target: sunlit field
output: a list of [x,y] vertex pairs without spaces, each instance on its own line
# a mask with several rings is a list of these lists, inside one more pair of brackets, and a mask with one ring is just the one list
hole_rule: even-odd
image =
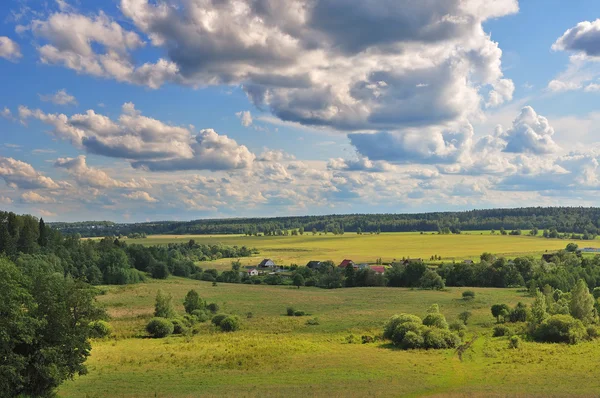
[[[391,288],[364,288],[329,290],[280,286],[220,284],[172,278],[168,280],[122,287],[104,287],[105,293],[98,300],[107,306],[115,332],[113,339],[93,342],[92,357],[88,360],[89,374],[60,386],[59,397],[108,397],[284,396],[413,396],[417,395],[490,396],[594,396],[600,387],[596,372],[600,349],[597,343],[585,343],[574,346],[544,344],[525,342],[518,350],[508,349],[507,337],[492,338],[490,333],[494,320],[488,308],[495,303],[531,302],[524,292],[516,289],[474,289],[477,298],[468,302],[461,298],[462,289],[452,288],[442,292]],[[454,321],[459,313],[467,310],[473,313],[466,340],[475,339],[473,347],[460,359],[455,350],[405,351],[394,349],[384,341],[361,344],[361,335],[375,336],[381,333],[384,322],[394,313],[409,312],[423,316],[429,306],[437,302],[449,321]],[[183,312],[182,301],[188,289],[196,289],[207,302],[217,302],[222,308],[222,312],[239,315],[243,320],[242,330],[228,334],[218,331],[208,323],[199,326],[195,335],[153,339],[145,338],[144,325],[152,315],[155,293],[160,288],[173,294],[179,312]],[[285,310],[290,304],[309,313],[306,317],[286,317]],[[305,320],[317,318],[320,325],[308,326]]]
[[[429,259],[433,255],[439,255],[446,261],[476,258],[483,252],[488,252],[509,257],[533,254],[538,255],[546,251],[562,249],[571,241],[528,236],[490,235],[488,231],[477,231],[454,235],[448,235],[409,233],[388,233],[377,235],[358,235],[354,233],[347,233],[343,235],[313,235],[309,233],[302,236],[260,237],[252,237],[237,235],[152,235],[145,239],[127,239],[127,243],[137,243],[148,245],[167,244],[173,242],[183,243],[193,239],[198,243],[233,245],[255,247],[261,252],[255,258],[241,258],[242,265],[256,265],[264,258],[272,258],[277,264],[286,265],[295,264],[304,265],[311,260],[332,260],[337,263],[347,258],[357,262],[374,262],[379,258],[386,262],[405,257]],[[231,258],[198,264],[204,268],[229,269]],[[592,241],[574,241],[582,247],[600,247],[600,240]]]

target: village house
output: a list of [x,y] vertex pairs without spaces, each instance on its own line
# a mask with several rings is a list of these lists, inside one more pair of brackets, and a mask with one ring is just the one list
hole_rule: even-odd
[[362,270],[363,269],[369,268],[369,264],[365,263],[362,263],[358,265],[358,268]]
[[250,269],[246,271],[248,275],[248,276],[252,277],[253,276],[258,276],[259,274],[258,270],[254,268],[252,269]]
[[469,259],[467,259],[463,261],[463,263],[469,265],[473,265],[474,263],[474,261]]
[[354,261],[348,259],[344,259],[339,265],[340,268],[345,268],[349,266],[351,266],[356,269],[359,267],[353,262]]
[[385,272],[385,267],[383,266],[371,266],[370,269],[374,271],[377,274],[384,274]]
[[273,260],[269,259],[263,259],[259,265],[257,266],[260,268],[275,268],[276,266],[276,265]]
[[321,267],[321,261],[311,260],[313,261],[309,261],[306,265],[307,268],[312,269],[317,269]]
[[421,263],[424,261],[420,258],[414,258],[416,259],[407,258],[409,259],[402,260],[401,263],[403,265],[408,265],[412,263]]

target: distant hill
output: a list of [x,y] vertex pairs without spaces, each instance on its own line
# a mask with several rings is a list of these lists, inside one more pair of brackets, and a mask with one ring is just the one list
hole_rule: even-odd
[[600,232],[600,208],[566,207],[529,207],[527,208],[475,210],[459,212],[441,212],[410,214],[356,214],[313,216],[300,216],[265,218],[243,218],[195,220],[186,222],[172,221],[121,224],[104,221],[94,221],[71,223],[50,223],[52,227],[66,233],[78,233],[84,236],[127,235],[135,233],[156,234],[237,234],[253,233],[275,234],[283,230],[303,228],[307,234],[314,229],[318,231],[339,232],[356,232],[359,228],[364,232],[402,232],[419,231],[430,232],[448,228],[454,231],[461,230],[498,230],[502,228],[509,230],[538,228],[565,232],[588,233],[596,235]]

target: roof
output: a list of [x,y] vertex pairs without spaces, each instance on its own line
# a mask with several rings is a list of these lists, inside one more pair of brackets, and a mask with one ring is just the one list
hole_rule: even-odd
[[385,267],[383,266],[371,266],[370,268],[377,273],[384,273],[385,271]]
[[321,262],[322,261],[313,260],[309,261],[306,265],[308,267],[320,266]]
[[269,259],[263,259],[259,265],[259,267],[264,266],[268,263],[270,262],[270,263],[274,264],[273,260]]
[[340,264],[339,267],[345,268],[346,267],[349,265],[354,265],[354,263],[353,261],[348,259],[344,259]]

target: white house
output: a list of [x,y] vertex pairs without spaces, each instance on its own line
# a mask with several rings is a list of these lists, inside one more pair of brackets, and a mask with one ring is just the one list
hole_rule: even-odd
[[247,274],[250,276],[258,276],[259,274],[258,270],[257,270],[254,268],[249,270],[248,269]]

